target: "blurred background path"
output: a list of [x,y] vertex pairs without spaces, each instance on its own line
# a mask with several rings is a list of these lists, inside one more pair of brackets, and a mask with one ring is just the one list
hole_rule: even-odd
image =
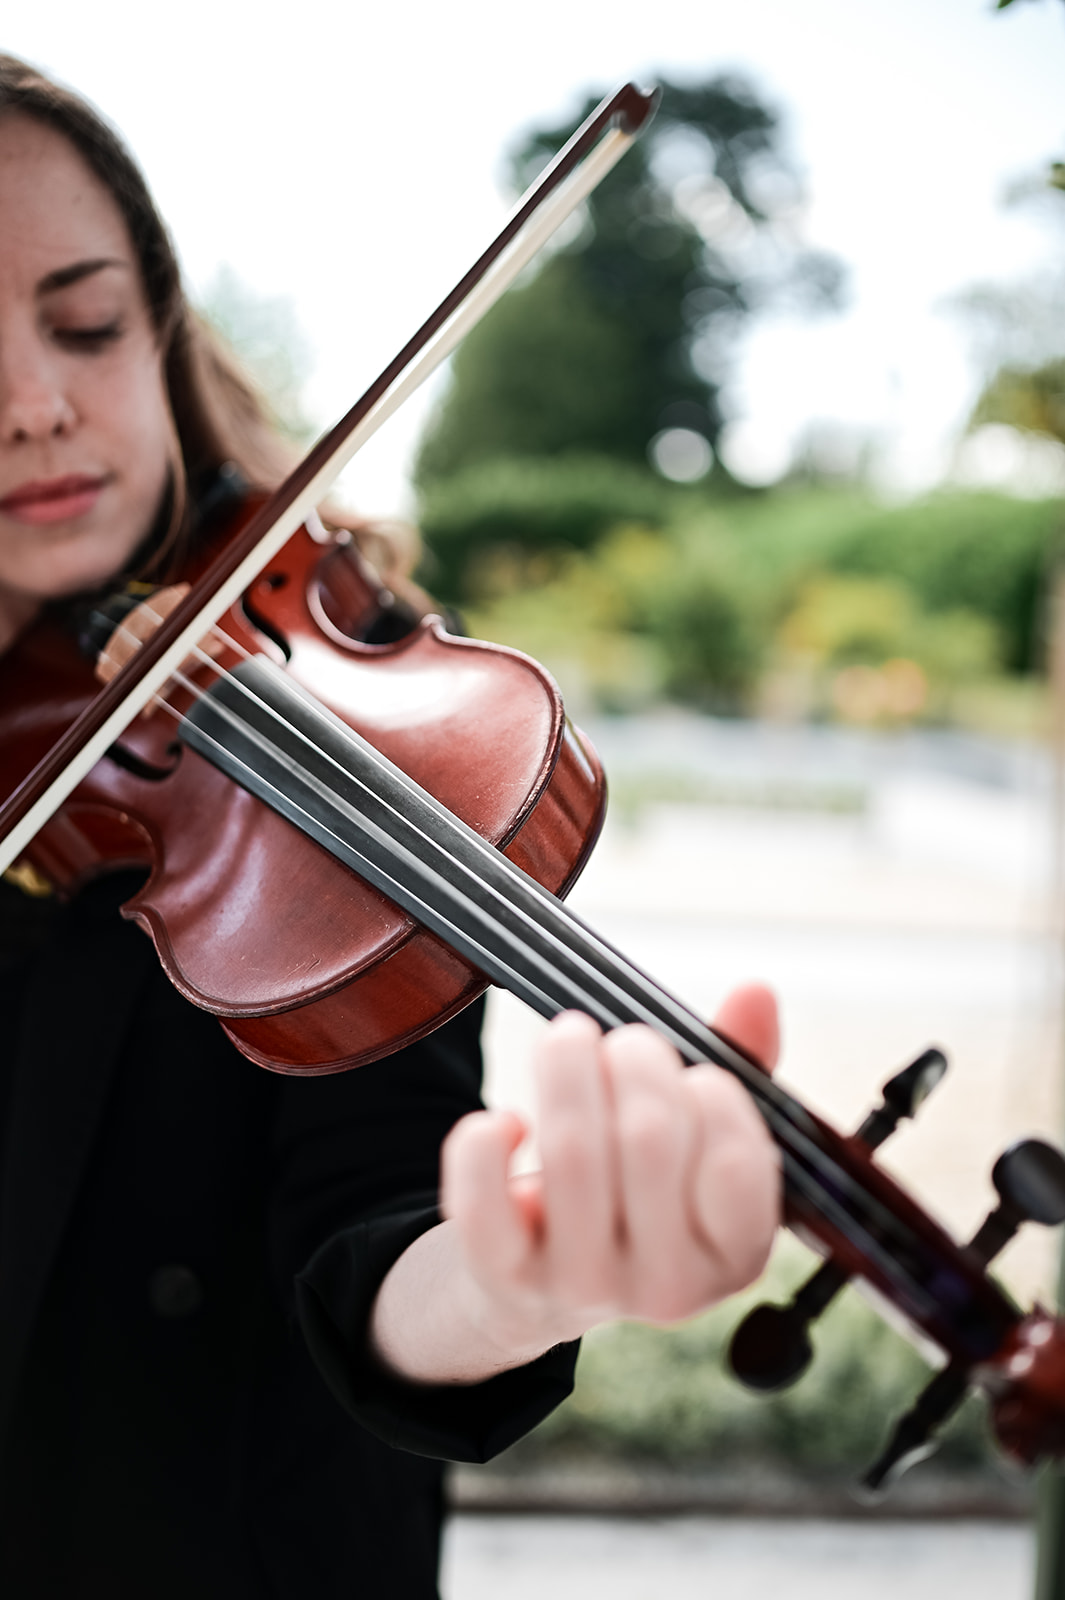
[[958,1521],[939,1523],[869,1523],[699,1518],[624,1521],[610,1518],[482,1517],[458,1516],[448,1533],[443,1582],[445,1600],[586,1600],[706,1600],[706,1596],[727,1596],[729,1600],[764,1600],[776,1594],[805,1600],[917,1600],[1029,1600],[1033,1578],[1033,1554],[1029,1535],[1022,1526]]

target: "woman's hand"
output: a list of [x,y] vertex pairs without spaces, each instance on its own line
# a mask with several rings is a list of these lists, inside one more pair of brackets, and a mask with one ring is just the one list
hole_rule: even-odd
[[[570,1012],[549,1025],[536,1054],[541,1171],[520,1177],[509,1176],[510,1161],[526,1130],[520,1118],[509,1112],[480,1112],[461,1120],[444,1144],[441,1205],[448,1222],[417,1240],[384,1280],[374,1321],[374,1339],[381,1358],[404,1375],[423,1381],[471,1382],[524,1361],[603,1322],[621,1317],[664,1323],[687,1317],[747,1285],[765,1264],[778,1217],[779,1177],[776,1151],[752,1102],[737,1081],[713,1066],[683,1069],[675,1052],[647,1027],[627,1027],[603,1036],[589,1018]],[[715,1021],[742,1049],[772,1068],[778,1049],[776,1006],[768,990],[752,986],[732,994]]]

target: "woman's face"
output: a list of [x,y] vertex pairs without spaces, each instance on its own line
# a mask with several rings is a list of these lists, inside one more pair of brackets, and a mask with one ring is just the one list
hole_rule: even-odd
[[114,199],[64,137],[27,116],[0,115],[0,612],[31,614],[39,602],[97,586],[123,567],[153,523],[167,485],[174,435],[159,349],[127,227]]

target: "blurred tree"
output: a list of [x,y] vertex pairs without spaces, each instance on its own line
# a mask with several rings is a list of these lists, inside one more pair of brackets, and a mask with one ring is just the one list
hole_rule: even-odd
[[[781,149],[777,117],[739,77],[718,77],[693,87],[664,82],[661,104],[652,126],[591,196],[574,235],[555,249],[533,278],[511,292],[467,339],[454,359],[451,384],[428,429],[415,468],[421,490],[485,460],[578,453],[647,464],[648,446],[665,429],[682,429],[715,443],[722,424],[719,391],[737,328],[750,313],[771,301],[826,308],[838,301],[842,274],[834,259],[801,249],[795,240],[800,187]],[[512,157],[514,186],[521,189],[549,161],[596,102],[590,99],[573,123],[534,131]]]
[[[977,283],[951,299],[950,306],[965,321],[984,383],[967,425],[970,431],[987,424],[1002,424],[1065,443],[1065,276],[1059,242],[1054,263],[1030,278],[1013,283]],[[1065,241],[1065,163],[1055,162],[1049,169],[1023,176],[1010,186],[1005,198],[1008,205],[1020,205],[1042,217]],[[1000,9],[1011,0],[1000,0]]]
[[999,369],[985,386],[972,413],[969,426],[973,428],[990,423],[1002,423],[1022,431],[1035,433],[1065,443],[1065,359],[1056,359],[1033,369],[1019,369],[1006,366]]

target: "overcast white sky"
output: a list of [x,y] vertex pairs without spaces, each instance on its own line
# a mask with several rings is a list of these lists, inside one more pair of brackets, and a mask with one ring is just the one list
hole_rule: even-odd
[[[808,243],[836,252],[850,267],[851,305],[845,316],[800,327],[771,320],[750,337],[732,390],[731,409],[768,453],[783,449],[811,419],[837,418],[886,440],[889,476],[900,486],[920,486],[942,470],[977,383],[959,327],[942,309],[942,298],[978,278],[1009,281],[1045,266],[1065,243],[1027,214],[1000,204],[1005,184],[1065,153],[1065,9],[1060,0],[1025,0],[999,15],[988,0],[621,0],[541,0],[526,9],[492,0],[379,2],[186,0],[179,12],[131,0],[9,0],[1,47],[40,63],[88,94],[119,126],[140,158],[175,234],[194,289],[225,261],[258,293],[289,296],[315,353],[309,405],[324,425],[349,405],[477,252],[510,204],[501,187],[502,152],[526,126],[570,114],[584,91],[664,74],[693,80],[723,69],[740,69],[784,116],[788,144],[806,178]],[[424,409],[415,403],[349,469],[349,491],[368,511],[398,510],[405,500],[404,470]]]

